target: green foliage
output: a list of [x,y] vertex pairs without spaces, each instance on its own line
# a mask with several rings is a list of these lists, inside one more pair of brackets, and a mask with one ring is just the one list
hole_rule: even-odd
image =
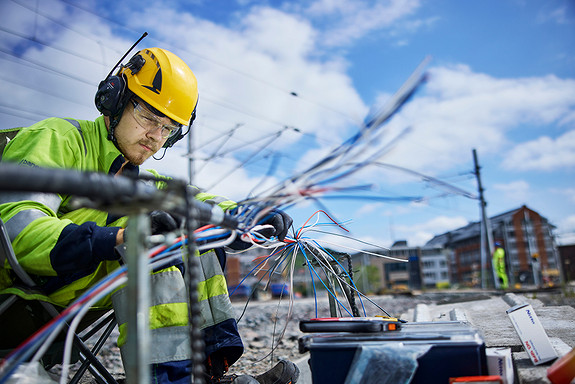
[[374,266],[369,265],[365,266],[359,266],[354,274],[354,278],[355,284],[358,290],[365,294],[372,294],[379,290],[381,283],[378,268]]
[[437,282],[436,284],[436,288],[439,289],[449,289],[450,287],[450,283],[447,281],[443,282]]

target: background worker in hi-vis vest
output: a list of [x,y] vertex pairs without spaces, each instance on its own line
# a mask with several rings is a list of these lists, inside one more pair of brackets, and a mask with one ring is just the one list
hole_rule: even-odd
[[493,255],[492,262],[494,266],[501,289],[508,289],[508,277],[506,272],[505,259],[505,252],[502,247],[500,242],[495,242],[495,246],[496,248]]

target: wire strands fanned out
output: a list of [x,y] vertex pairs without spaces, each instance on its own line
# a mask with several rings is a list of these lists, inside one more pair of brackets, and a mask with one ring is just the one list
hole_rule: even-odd
[[[294,237],[286,237],[285,242],[263,236],[258,230],[266,228],[262,224],[273,209],[292,204],[338,189],[335,183],[343,181],[375,161],[390,149],[393,144],[407,132],[406,130],[386,141],[379,147],[374,147],[387,132],[381,128],[406,102],[424,81],[423,67],[427,64],[427,58],[392,98],[388,104],[362,126],[359,132],[306,170],[290,178],[271,190],[239,204],[236,214],[238,221],[237,231],[211,226],[203,227],[194,232],[197,249],[201,250],[224,246],[233,242],[237,235],[259,247],[278,247],[275,252],[258,265],[268,276],[288,274],[292,286],[296,256],[302,253],[311,276],[314,294],[316,290],[316,284],[320,283],[337,304],[340,312],[353,316],[353,311],[346,304],[350,302],[348,295],[356,295],[362,305],[366,297],[359,292],[351,277],[332,254],[316,240],[309,239],[305,234],[321,224],[344,229],[342,224],[328,216],[329,223],[319,223],[319,215],[315,224],[308,226],[309,219],[296,233]],[[58,316],[12,352],[0,365],[0,384],[5,383],[19,364],[29,359],[33,355],[40,356],[51,342],[50,334],[58,333],[65,323],[72,324],[71,333],[76,323],[75,317],[84,315],[86,309],[99,298],[122,284],[125,277],[125,267],[121,267],[87,291]],[[169,247],[155,249],[149,253],[151,271],[181,257],[180,247],[186,245],[186,239],[180,238]],[[290,302],[293,301],[293,289],[290,289]],[[264,270],[269,264],[269,270]]]
[[384,137],[391,134],[382,128],[401,108],[424,82],[426,78],[424,70],[430,59],[426,58],[417,68],[409,78],[393,96],[388,103],[374,115],[367,118],[364,124],[357,133],[307,169],[289,178],[275,187],[259,193],[257,198],[244,200],[242,204],[266,203],[277,207],[292,204],[311,197],[313,193],[323,193],[336,187],[335,183],[347,180],[352,175],[376,162],[411,130],[407,127],[397,135],[386,138]]
[[[311,240],[307,234],[311,232],[322,233],[337,236],[342,236],[348,240],[356,240],[348,236],[317,229],[329,227],[343,231],[347,231],[343,226],[323,211],[317,211],[295,232],[293,237],[286,237],[285,242],[282,246],[275,245],[275,250],[268,255],[259,257],[253,260],[258,264],[238,283],[239,288],[250,275],[257,276],[258,285],[267,280],[266,289],[268,289],[270,283],[279,279],[289,282],[290,301],[293,296],[293,278],[295,274],[295,261],[299,256],[309,272],[313,294],[316,304],[316,318],[318,313],[317,291],[318,287],[327,293],[337,305],[340,314],[346,314],[350,316],[356,316],[358,312],[353,309],[354,296],[358,298],[365,316],[366,312],[363,302],[366,298],[356,287],[352,277],[341,263],[339,257],[325,247],[321,243],[334,245],[338,248],[344,247],[335,241],[331,242],[324,239]],[[370,252],[365,253],[402,262],[408,262],[406,260]],[[359,243],[370,245],[375,250],[378,246],[357,240]],[[254,244],[264,248],[269,246],[265,244]],[[327,221],[321,222],[322,215],[327,217]],[[230,293],[230,297],[235,294],[235,289]],[[378,306],[381,311],[387,315],[387,312]],[[389,250],[383,249],[381,253],[385,253]],[[249,298],[245,310],[249,303]]]

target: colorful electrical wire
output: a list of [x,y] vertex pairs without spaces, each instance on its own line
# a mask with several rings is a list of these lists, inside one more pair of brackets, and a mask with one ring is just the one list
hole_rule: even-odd
[[[396,144],[410,129],[405,129],[397,135],[388,138],[389,133],[381,128],[407,101],[425,80],[424,66],[428,63],[426,58],[385,107],[367,119],[357,133],[312,166],[269,189],[239,203],[233,213],[238,221],[238,229],[232,230],[211,225],[198,228],[194,233],[194,241],[199,251],[230,245],[237,237],[253,246],[273,250],[269,255],[263,258],[251,272],[268,278],[268,286],[274,274],[287,275],[292,288],[296,257],[302,255],[311,277],[315,300],[316,318],[318,314],[316,283],[320,282],[341,310],[353,317],[352,309],[347,307],[351,300],[350,295],[357,296],[365,313],[363,302],[367,297],[359,292],[350,275],[341,264],[339,260],[324,247],[319,240],[310,238],[309,233],[326,233],[318,228],[335,228],[340,231],[347,232],[343,224],[332,218],[325,209],[315,213],[296,231],[281,242],[276,238],[262,235],[269,226],[265,223],[275,209],[282,209],[312,198],[319,205],[319,199],[331,193],[364,189],[370,189],[365,185],[352,186],[338,183],[347,182],[351,176],[374,164]],[[32,357],[32,362],[39,359],[66,324],[70,324],[65,344],[64,365],[60,382],[66,381],[73,337],[80,320],[94,304],[126,282],[126,267],[122,266],[93,286],[52,320],[10,353],[0,364],[0,384],[5,383],[18,366]],[[150,270],[156,270],[183,257],[181,250],[187,243],[186,237],[177,237],[172,243],[159,246],[148,252]],[[290,319],[293,303],[293,289],[290,289],[290,304],[288,314]],[[319,215],[325,215],[329,220],[322,223]],[[286,328],[280,333],[280,341]],[[327,232],[338,237],[343,235]],[[389,256],[374,254],[381,258]],[[310,223],[315,216],[315,223]]]

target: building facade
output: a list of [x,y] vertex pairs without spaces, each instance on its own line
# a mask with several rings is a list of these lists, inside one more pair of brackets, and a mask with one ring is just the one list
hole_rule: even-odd
[[385,291],[392,290],[396,291],[409,290],[417,290],[422,288],[421,247],[409,247],[407,242],[402,240],[394,243],[384,255],[405,261],[399,261],[388,258],[374,256],[373,253],[382,253],[380,249],[371,251],[368,253],[359,253],[353,256],[354,265],[360,260],[369,260],[369,264],[378,268],[379,281],[376,283],[380,291]]
[[422,283],[425,288],[432,288],[449,285],[450,284],[449,273],[449,267],[448,260],[449,250],[444,249],[443,247],[429,246],[425,246],[421,248],[421,265]]
[[[559,256],[552,231],[554,228],[545,217],[525,206],[518,208],[490,218],[490,221],[494,242],[500,242],[505,252],[506,269],[510,286],[520,284],[542,286],[548,284],[550,279],[559,279],[560,269]],[[431,247],[441,247],[450,250],[449,259],[450,281],[454,283],[466,286],[482,286],[482,281],[488,286],[494,286],[491,261],[491,255],[482,258],[481,236],[481,222],[473,222],[464,227],[436,236],[425,245]]]

